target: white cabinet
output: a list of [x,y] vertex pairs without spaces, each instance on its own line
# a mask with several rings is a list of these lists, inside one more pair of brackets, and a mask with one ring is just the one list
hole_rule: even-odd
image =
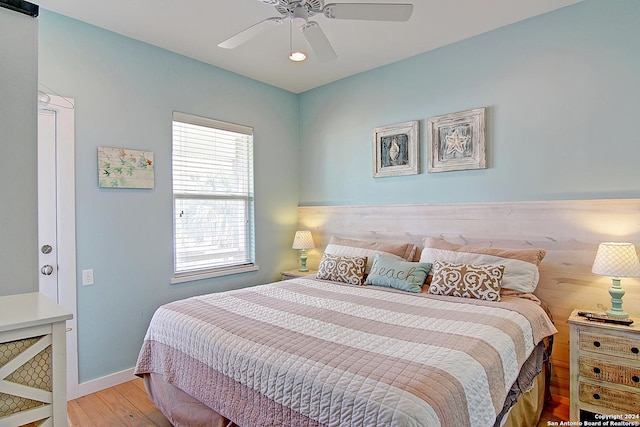
[[0,427],[11,427],[27,425],[38,421],[44,421],[37,425],[58,427],[67,425],[66,394],[66,349],[65,340],[66,320],[71,319],[72,315],[40,293],[23,294],[0,297]]

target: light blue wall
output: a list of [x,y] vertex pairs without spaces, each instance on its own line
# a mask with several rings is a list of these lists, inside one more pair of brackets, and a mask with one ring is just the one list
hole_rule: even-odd
[[[80,380],[85,381],[132,367],[152,311],[162,303],[187,296],[276,280],[279,270],[295,267],[296,258],[290,247],[296,223],[296,205],[367,204],[640,197],[638,121],[640,114],[640,3],[635,0],[587,1],[301,94],[295,95],[44,10],[40,18],[39,81],[57,92],[76,99],[76,142],[78,271],[94,268],[96,284],[87,288],[78,284]],[[172,264],[170,170],[170,125],[172,109],[255,127],[257,260],[260,272],[182,285],[169,285]],[[478,107],[487,107],[488,170],[426,174],[426,118]],[[413,176],[372,179],[372,128],[411,120],[420,120],[421,174]],[[154,190],[100,190],[97,186],[97,147],[101,145],[154,150],[157,177]]]
[[[300,177],[300,204],[305,205],[411,203],[640,197],[640,32],[640,3],[636,0],[587,0],[580,3],[309,91],[300,95],[301,160],[306,167]],[[487,107],[488,169],[427,174],[427,118],[479,107]],[[420,120],[420,175],[372,179],[372,128],[412,120]]]
[[[268,282],[278,278],[281,270],[295,268],[295,252],[290,249],[297,221],[298,185],[298,123],[296,95],[47,11],[42,11],[40,18],[39,81],[55,92],[75,99],[76,148],[77,248],[78,281],[82,269],[94,269],[95,285],[84,287],[78,282],[79,357],[81,382],[130,368],[134,365],[150,317],[160,304],[188,296]],[[180,111],[254,127],[256,238],[256,256],[260,271],[172,286],[172,206],[170,170],[172,110]],[[154,151],[156,187],[152,190],[99,189],[97,182],[97,147],[102,145]]]

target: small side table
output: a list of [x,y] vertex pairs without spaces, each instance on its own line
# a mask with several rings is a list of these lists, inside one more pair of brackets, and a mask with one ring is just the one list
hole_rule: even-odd
[[636,319],[632,326],[627,326],[590,321],[577,315],[578,310],[574,310],[569,318],[570,332],[570,415],[571,421],[582,421],[581,412],[585,412],[586,420],[590,421],[592,416],[596,416],[595,420],[603,420],[610,416],[615,417],[632,425],[640,420],[640,319]]
[[297,269],[292,269],[294,270],[289,270],[281,272],[281,280],[289,280],[295,278],[310,276],[315,276],[318,270],[310,269],[306,272],[302,272]]

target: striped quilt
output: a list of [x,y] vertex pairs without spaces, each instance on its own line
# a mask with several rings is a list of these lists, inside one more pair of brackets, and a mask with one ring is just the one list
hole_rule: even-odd
[[301,278],[271,284],[195,297],[161,306],[154,315],[146,335],[135,370],[136,374],[155,373],[241,426],[491,426],[502,408],[505,398],[523,363],[541,339],[557,331],[540,306],[528,299],[504,297],[500,303],[405,292],[371,286],[352,286],[306,278]]

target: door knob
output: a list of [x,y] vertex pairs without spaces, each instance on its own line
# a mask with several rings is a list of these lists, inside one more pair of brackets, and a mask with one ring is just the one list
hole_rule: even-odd
[[54,269],[53,268],[51,265],[45,265],[41,267],[41,270],[40,270],[43,275],[48,276],[52,274]]

